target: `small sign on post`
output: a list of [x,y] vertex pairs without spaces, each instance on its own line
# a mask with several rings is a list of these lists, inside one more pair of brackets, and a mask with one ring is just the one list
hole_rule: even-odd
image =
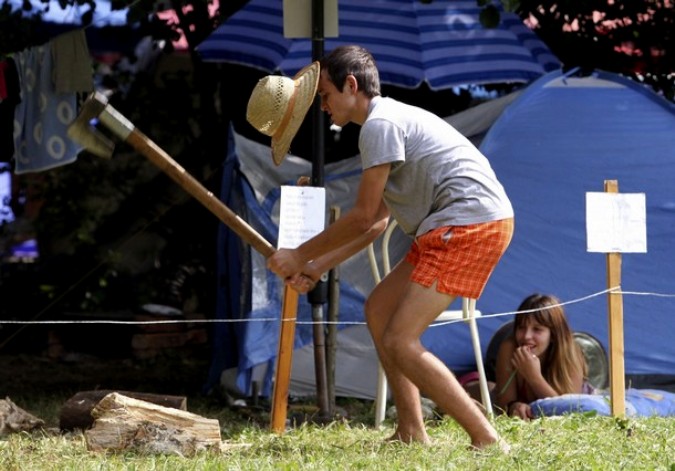
[[[278,248],[295,248],[321,231],[325,228],[325,188],[320,187],[282,186],[281,191],[279,234],[278,241]],[[271,429],[277,433],[284,433],[286,425],[288,398],[298,302],[298,293],[286,284],[284,291],[281,324],[272,403]]]
[[[643,253],[647,252],[646,235],[646,207],[644,194],[618,194],[618,182],[614,180],[605,180],[604,185],[605,193],[596,193],[590,192],[586,194],[586,207],[587,251],[607,253],[607,288],[612,290],[621,286],[621,252]],[[625,416],[625,383],[624,360],[623,315],[622,294],[609,291],[608,296],[610,384],[611,411],[613,416]]]
[[278,248],[295,248],[324,230],[326,217],[325,188],[309,186],[282,186],[281,191]]
[[[283,0],[283,15],[284,37],[289,38],[312,38],[312,16],[313,0]],[[323,27],[323,37],[338,37],[338,0],[319,0],[324,2],[323,7],[324,26]]]

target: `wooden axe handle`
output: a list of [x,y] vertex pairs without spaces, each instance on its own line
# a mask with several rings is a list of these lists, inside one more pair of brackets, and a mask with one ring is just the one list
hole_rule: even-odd
[[204,187],[201,183],[194,178],[179,164],[157,145],[110,105],[106,104],[100,118],[101,122],[115,134],[130,145],[168,175],[186,191],[200,202],[238,235],[243,240],[249,244],[266,258],[274,254],[275,249],[267,240]]
[[177,183],[200,202],[230,228],[243,240],[249,244],[266,258],[274,254],[275,248],[261,235],[208,190],[173,159],[140,131],[136,129],[127,137],[127,142],[159,168],[167,174]]

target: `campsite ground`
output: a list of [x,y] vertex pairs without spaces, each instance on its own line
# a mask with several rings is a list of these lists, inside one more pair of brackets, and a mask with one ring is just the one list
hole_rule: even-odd
[[[204,392],[211,359],[209,349],[201,349],[188,352],[164,354],[153,359],[141,360],[131,357],[106,358],[89,354],[70,354],[58,359],[51,359],[42,353],[0,354],[0,398],[9,398],[20,407],[44,420],[48,427],[57,427],[60,410],[64,403],[76,393],[82,391],[109,389],[156,394],[186,396],[188,410],[206,417],[219,419],[231,429],[240,429],[252,423],[265,427],[270,423],[269,404],[264,400],[255,407],[250,404],[234,403],[234,397],[219,389]],[[366,420],[371,419],[371,402],[338,398],[339,415]],[[289,419],[308,419],[315,410],[315,402],[310,398],[299,400],[290,397]]]
[[[42,354],[0,354],[0,399],[9,396],[16,404],[44,420],[50,429],[57,426],[59,408],[71,395],[81,390],[110,388],[169,394],[185,394],[188,398],[188,410],[220,422],[223,449],[187,458],[176,453],[152,454],[136,449],[115,453],[95,453],[88,450],[82,434],[42,432],[11,435],[0,440],[0,468],[9,470],[100,469],[171,470],[222,469],[375,469],[386,462],[388,469],[550,469],[561,466],[567,469],[586,469],[675,470],[672,454],[675,422],[669,418],[645,418],[627,419],[578,414],[526,422],[501,416],[496,418],[496,427],[514,449],[509,457],[493,450],[477,453],[469,449],[466,435],[453,420],[438,420],[428,426],[432,441],[431,447],[402,447],[390,444],[385,438],[391,433],[390,424],[380,429],[372,428],[372,401],[352,401],[340,404],[353,420],[335,421],[326,427],[321,424],[291,427],[281,436],[269,432],[269,408],[232,407],[222,395],[204,396],[201,392],[208,370],[210,355],[205,351],[198,354],[168,355],[142,361],[132,358],[103,358],[99,356],[79,354],[53,360]],[[291,404],[289,419],[303,409],[303,404]],[[311,404],[304,404],[304,411],[311,410]]]
[[78,392],[101,389],[113,389],[127,391],[186,396],[189,408],[194,397],[199,400],[208,370],[208,359],[207,355],[169,356],[143,361],[132,358],[105,358],[87,354],[71,354],[59,359],[52,359],[43,354],[24,354],[0,354],[0,394],[2,398],[8,397],[16,404],[42,419],[50,426],[57,426],[58,409],[66,400]]
[[103,358],[85,354],[73,354],[60,359],[51,359],[44,355],[34,354],[22,354],[4,355],[0,354],[0,383],[3,395],[12,397],[27,396],[47,393],[53,395],[74,393],[85,390],[104,389],[120,389],[174,395],[200,395],[208,369],[208,358],[204,355],[194,355],[189,357],[167,356],[150,360],[139,360],[132,358]]
[[[231,469],[277,470],[376,469],[386,463],[388,469],[509,469],[532,470],[562,468],[571,469],[675,470],[672,453],[675,422],[668,418],[646,418],[626,419],[577,414],[528,422],[500,416],[495,419],[495,426],[513,448],[509,456],[492,449],[478,452],[469,448],[466,433],[453,420],[439,420],[427,426],[432,442],[428,447],[412,445],[403,447],[386,440],[392,430],[390,424],[378,429],[363,421],[336,421],[328,425],[312,424],[289,428],[282,436],[268,431],[269,415],[251,408],[236,410],[215,399],[192,395],[188,401],[188,410],[219,421],[222,434],[222,447],[188,457],[177,453],[152,453],[137,447],[122,451],[94,452],[87,447],[86,437],[79,433],[56,433],[52,430],[12,434],[0,440],[0,469],[13,471],[18,470],[52,471],[56,469],[182,470]],[[111,385],[157,387],[156,391],[197,392],[201,387],[205,365],[194,359],[174,358],[148,363],[121,359],[112,361],[95,358],[55,362],[42,357],[23,355],[0,355],[0,387],[19,395],[30,392],[32,396],[16,396],[17,403],[32,412],[46,411],[46,403],[59,404],[69,394],[79,389]],[[371,403],[365,400],[366,411]]]

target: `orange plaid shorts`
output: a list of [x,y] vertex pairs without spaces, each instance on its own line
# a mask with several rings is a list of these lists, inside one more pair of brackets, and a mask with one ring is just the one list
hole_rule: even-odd
[[437,280],[437,291],[446,294],[476,299],[480,297],[493,270],[510,243],[514,228],[514,218],[464,226],[447,226],[432,230],[416,238],[405,258],[406,261],[415,266],[410,280],[428,288]]

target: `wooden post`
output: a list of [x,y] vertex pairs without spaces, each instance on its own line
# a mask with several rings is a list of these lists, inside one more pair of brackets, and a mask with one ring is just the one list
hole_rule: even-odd
[[[335,415],[336,404],[335,383],[335,375],[337,348],[337,323],[339,316],[340,276],[340,266],[338,265],[329,271],[329,284],[328,291],[329,295],[328,310],[328,319],[329,323],[327,327],[326,346],[327,385],[329,406],[329,414],[331,417]],[[340,206],[331,206],[330,211],[330,223],[332,224],[340,218],[341,210]]]
[[273,394],[271,424],[271,429],[275,432],[280,434],[284,432],[286,427],[288,397],[294,342],[298,302],[298,293],[294,289],[285,284],[284,292],[281,323]]
[[[625,416],[625,382],[624,357],[623,310],[622,293],[608,292],[608,301],[609,331],[610,389],[611,409],[613,417]],[[621,253],[607,253],[607,281],[608,289],[616,288],[621,286]],[[618,193],[618,182],[614,180],[606,180],[603,185],[606,193]]]

